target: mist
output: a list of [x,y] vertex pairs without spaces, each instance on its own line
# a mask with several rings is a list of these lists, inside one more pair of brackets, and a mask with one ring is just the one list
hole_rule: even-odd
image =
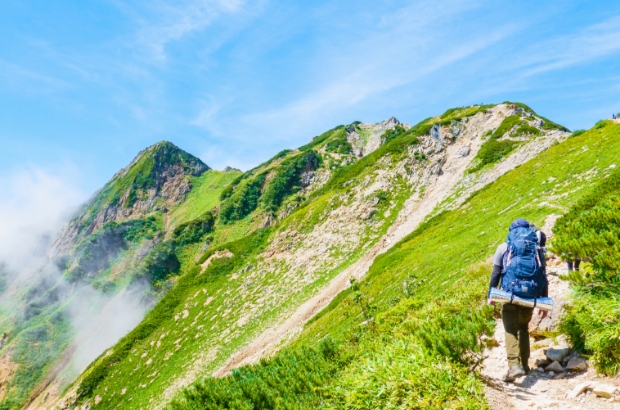
[[[147,281],[134,283],[130,287],[115,294],[105,294],[84,282],[69,282],[63,276],[61,268],[48,258],[55,237],[87,198],[68,178],[52,174],[36,168],[29,168],[0,179],[0,276],[2,280],[2,293],[0,297],[0,324],[8,336],[8,345],[18,343],[20,332],[25,332],[30,320],[48,308],[56,308],[70,323],[73,337],[64,352],[56,357],[52,372],[46,376],[47,380],[61,378],[63,384],[72,381],[97,357],[140,323],[149,307],[141,295],[150,287]],[[5,349],[3,355],[12,354],[10,349]]]

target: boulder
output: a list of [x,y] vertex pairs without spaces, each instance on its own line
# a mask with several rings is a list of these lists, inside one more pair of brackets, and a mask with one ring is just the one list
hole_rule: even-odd
[[562,365],[557,361],[555,361],[549,365],[545,368],[545,371],[549,372],[551,371],[555,373],[559,373],[563,371]]
[[587,359],[577,356],[578,357],[573,357],[569,360],[567,365],[566,368],[567,371],[576,372],[582,372],[586,371],[588,367],[587,363]]
[[566,394],[566,398],[573,399],[574,399],[579,395],[584,392],[592,385],[592,381],[586,381],[584,382],[579,384]]
[[435,140],[443,142],[444,140],[441,130],[441,126],[440,124],[436,124],[431,127],[430,134],[431,138],[435,139]]
[[546,357],[545,350],[543,349],[540,349],[533,351],[530,356],[532,360],[534,360],[536,367],[545,367],[551,363],[551,361]]
[[556,362],[561,362],[564,358],[570,354],[570,348],[551,348],[546,351],[546,356],[553,362],[558,361]]
[[471,149],[470,145],[466,145],[462,147],[457,151],[457,155],[462,156],[460,157],[465,157],[469,155]]
[[617,387],[609,384],[602,383],[598,383],[592,387],[592,393],[596,395],[597,396],[605,398],[611,398],[616,393],[617,389]]

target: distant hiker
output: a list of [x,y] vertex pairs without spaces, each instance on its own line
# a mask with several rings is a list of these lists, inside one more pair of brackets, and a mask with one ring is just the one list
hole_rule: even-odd
[[[490,288],[501,286],[503,290],[519,297],[530,298],[548,297],[548,283],[545,271],[546,265],[544,251],[546,243],[546,237],[544,233],[538,230],[525,219],[518,218],[510,226],[507,241],[499,245],[493,258],[493,270],[490,283]],[[503,380],[507,382],[513,382],[516,378],[526,375],[530,370],[528,364],[530,353],[530,346],[528,326],[533,314],[533,308],[524,307],[513,304],[507,303],[502,306],[502,319],[505,330],[505,343],[509,368]],[[543,319],[548,312],[542,311]]]
[[579,272],[579,268],[581,260],[578,258],[577,257],[574,261],[570,260],[565,261],[567,262],[568,272],[575,271]]
[[614,114],[612,114],[612,119],[615,120],[616,119],[616,115]]

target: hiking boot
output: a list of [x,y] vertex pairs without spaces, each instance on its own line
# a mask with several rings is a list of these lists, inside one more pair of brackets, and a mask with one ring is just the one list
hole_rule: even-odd
[[524,364],[523,367],[524,372],[527,374],[528,374],[532,371],[531,370],[529,366]]
[[526,373],[523,367],[519,365],[513,365],[515,366],[511,366],[505,376],[504,375],[503,381],[508,382],[513,382],[518,378],[526,375]]

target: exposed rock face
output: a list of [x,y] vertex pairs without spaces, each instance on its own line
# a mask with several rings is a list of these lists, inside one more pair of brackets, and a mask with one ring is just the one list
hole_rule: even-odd
[[189,176],[199,176],[210,168],[199,159],[185,152],[169,142],[164,141],[156,144],[140,152],[129,165],[121,170],[83,207],[81,212],[71,221],[54,245],[52,257],[67,253],[83,238],[98,230],[110,221],[119,222],[143,217],[154,211],[164,212],[169,208],[182,201],[192,188]]
[[438,141],[439,141],[443,142],[444,140],[441,130],[442,129],[441,125],[437,124],[435,125],[433,125],[430,131],[431,137],[432,138]]
[[381,136],[388,130],[394,129],[399,125],[406,129],[410,129],[407,124],[401,124],[399,120],[394,117],[392,117],[379,123],[372,124],[370,123],[360,123],[349,126],[346,130],[346,134],[347,140],[351,145],[353,149],[353,153],[360,158],[371,153],[380,147],[382,143]]

